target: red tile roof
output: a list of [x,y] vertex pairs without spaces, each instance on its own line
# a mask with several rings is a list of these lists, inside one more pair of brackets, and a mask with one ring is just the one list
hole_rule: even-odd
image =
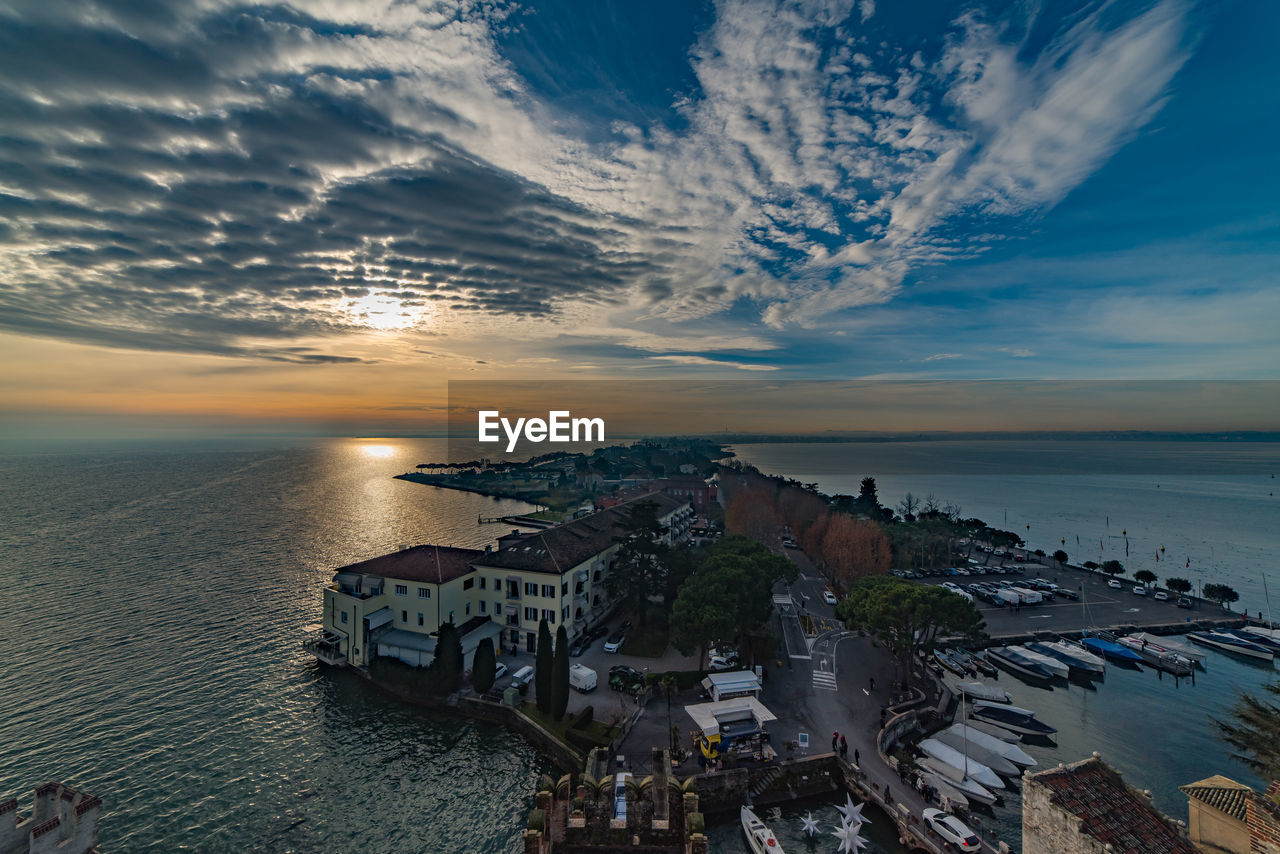
[[337,573],[347,572],[403,580],[436,583],[448,582],[472,571],[471,563],[485,553],[479,550],[429,545],[421,545],[338,568]]
[[1148,799],[1124,783],[1119,774],[1096,757],[1032,775],[1031,780],[1050,789],[1050,801],[1082,820],[1081,830],[1104,844],[1110,844],[1116,854],[1199,854],[1199,850],[1183,837],[1175,824],[1152,807]]

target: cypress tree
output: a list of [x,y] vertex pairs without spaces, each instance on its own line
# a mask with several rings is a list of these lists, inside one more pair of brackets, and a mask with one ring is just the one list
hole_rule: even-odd
[[472,679],[472,685],[478,693],[483,694],[490,690],[494,683],[496,672],[496,656],[492,638],[485,638],[480,641],[473,658]]
[[552,638],[548,623],[544,618],[539,624],[536,652],[534,681],[535,685],[537,709],[545,715],[550,715],[552,707]]
[[432,688],[434,693],[443,696],[458,690],[463,668],[463,656],[460,637],[454,624],[450,622],[442,625],[438,631],[435,656],[431,666]]
[[557,630],[552,671],[551,691],[552,713],[555,720],[561,720],[565,714],[569,697],[569,676],[570,662],[566,629],[562,624]]

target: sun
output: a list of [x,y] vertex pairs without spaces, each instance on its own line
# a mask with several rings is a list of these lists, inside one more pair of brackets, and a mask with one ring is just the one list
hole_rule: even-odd
[[346,313],[357,322],[370,328],[382,331],[391,331],[409,328],[416,322],[417,311],[413,307],[407,306],[398,298],[389,292],[375,290],[362,297],[348,301],[345,306]]

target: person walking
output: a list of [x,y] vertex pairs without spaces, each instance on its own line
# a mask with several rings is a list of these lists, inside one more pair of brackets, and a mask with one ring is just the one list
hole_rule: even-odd
[[860,754],[859,750],[855,748],[854,753],[854,764],[860,767]]
[[873,676],[869,680],[869,690],[874,692],[875,688],[875,680]]
[[833,732],[832,737],[832,749],[831,747],[833,753],[837,752],[840,736],[838,732]]
[[848,744],[844,735],[841,735],[839,742],[839,748],[841,759],[847,759],[848,753]]

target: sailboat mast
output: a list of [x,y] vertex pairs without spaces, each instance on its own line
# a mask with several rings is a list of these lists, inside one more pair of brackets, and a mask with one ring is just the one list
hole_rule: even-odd
[[1272,619],[1271,605],[1269,597],[1269,591],[1267,585],[1266,574],[1265,571],[1261,573],[1264,589],[1264,595],[1267,607],[1267,616],[1269,628],[1274,631],[1274,623]]

